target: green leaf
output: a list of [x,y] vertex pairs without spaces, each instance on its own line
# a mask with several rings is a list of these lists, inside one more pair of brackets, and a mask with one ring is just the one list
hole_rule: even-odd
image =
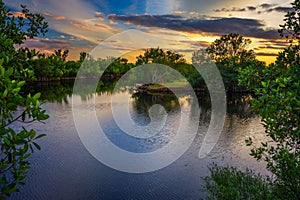
[[3,94],[3,97],[6,97],[8,93],[8,90],[6,88]]
[[33,145],[39,150],[41,150],[41,148],[37,143],[33,142]]
[[13,73],[14,69],[12,68],[8,68],[10,69],[6,70],[4,75],[7,77],[10,77]]
[[40,105],[40,103],[37,99],[36,103],[35,108],[38,109]]
[[22,87],[25,83],[25,81],[21,81],[19,82],[18,82],[17,86],[20,87]]
[[28,144],[27,142],[24,146],[23,152],[24,151],[23,153],[26,153],[28,150]]
[[35,140],[43,137],[47,135],[45,134],[42,134],[38,135],[35,139]]
[[22,88],[17,87],[19,88],[14,88],[12,91],[12,93],[19,93],[21,89]]
[[5,70],[0,64],[0,77],[4,77]]
[[40,91],[39,93],[37,93],[31,98],[35,99],[39,99],[41,95]]
[[6,145],[10,146],[11,144],[8,138],[7,137],[3,137],[3,140]]

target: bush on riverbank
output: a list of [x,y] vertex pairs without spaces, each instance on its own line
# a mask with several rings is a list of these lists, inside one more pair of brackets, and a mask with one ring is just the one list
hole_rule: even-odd
[[[29,62],[37,55],[36,51],[20,47],[26,39],[33,38],[46,32],[47,24],[44,20],[44,17],[39,14],[32,13],[24,6],[22,6],[22,15],[16,17],[5,7],[4,3],[0,0],[0,91],[0,199],[4,199],[10,196],[10,194],[19,190],[19,186],[24,184],[24,180],[30,167],[28,159],[35,149],[41,149],[36,140],[44,136],[44,134],[38,135],[35,130],[23,127],[17,128],[14,124],[19,123],[17,127],[25,124],[29,124],[35,121],[45,121],[48,117],[46,111],[41,108],[39,99],[41,94],[39,93],[32,95],[21,90],[25,83],[25,80],[32,80],[33,76],[32,67]],[[19,45],[20,48],[14,48]]]
[[[250,155],[259,160],[264,160],[266,163],[266,168],[273,174],[274,178],[271,183],[272,184],[271,191],[274,199],[299,199],[300,193],[300,88],[300,29],[300,0],[295,0],[293,4],[293,12],[288,12],[284,19],[285,23],[279,31],[282,37],[289,38],[290,46],[278,54],[276,61],[265,68],[261,70],[256,68],[255,65],[250,65],[241,72],[240,83],[245,85],[256,94],[252,102],[253,110],[260,114],[262,123],[265,129],[266,134],[271,141],[262,143],[258,146],[254,146],[254,141],[250,138],[246,140],[247,145],[253,145]],[[232,185],[235,179],[230,179],[235,176],[236,171],[231,171],[225,168],[221,169],[211,170],[211,180],[216,183],[208,185],[208,189],[211,191],[211,195],[218,194],[221,187],[224,194],[228,194],[232,192]],[[224,180],[224,173],[229,179],[229,183],[220,180]],[[247,176],[247,174],[238,173],[242,176]]]
[[273,193],[272,182],[268,178],[258,175],[253,172],[249,170],[243,172],[233,167],[221,167],[214,164],[209,168],[211,173],[210,177],[204,178],[206,184],[206,188],[210,193],[209,199],[235,200],[246,199],[264,200],[277,199]]

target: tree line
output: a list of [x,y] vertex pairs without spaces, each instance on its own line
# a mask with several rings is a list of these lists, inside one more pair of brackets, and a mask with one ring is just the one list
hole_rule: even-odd
[[[84,66],[86,76],[92,76],[97,77],[101,74],[105,77],[117,78],[129,71],[131,69],[142,64],[157,63],[166,65],[180,72],[190,83],[194,88],[205,88],[205,84],[202,78],[192,64],[187,62],[183,55],[168,50],[164,50],[159,48],[149,48],[142,54],[136,57],[136,63],[131,63],[125,58],[116,58],[110,57],[103,59],[95,59],[86,52],[81,52],[78,61],[68,61],[67,58],[70,51],[60,49],[56,50],[52,55],[46,55],[41,53],[37,53],[34,59],[29,60],[29,68],[26,68],[33,72],[34,76],[33,80],[42,81],[57,80],[71,78],[75,78],[80,67]],[[266,66],[264,62],[256,60],[255,51],[247,49],[251,41],[236,33],[232,33],[230,34],[221,36],[220,39],[215,40],[206,50],[207,53],[218,68],[223,78],[225,86],[228,91],[238,91],[242,89],[242,87],[238,85],[238,80],[239,72],[249,65],[257,65],[258,68],[263,68]],[[198,59],[195,53],[192,60]],[[108,63],[112,63],[107,68]]]

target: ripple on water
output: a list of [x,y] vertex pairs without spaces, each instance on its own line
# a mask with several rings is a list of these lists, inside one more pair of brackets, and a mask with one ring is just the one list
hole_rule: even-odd
[[[210,116],[209,108],[202,109],[202,113],[200,117],[198,133],[193,143],[184,155],[170,166],[155,172],[143,174],[129,174],[110,169],[93,158],[81,143],[74,124],[71,105],[50,102],[43,105],[51,116],[46,125],[36,123],[30,127],[46,133],[47,137],[40,139],[42,151],[34,153],[30,159],[32,167],[28,174],[25,186],[21,188],[21,192],[13,195],[12,199],[28,200],[37,199],[143,199],[197,199],[208,194],[202,190],[204,182],[201,178],[209,174],[208,165],[213,162],[223,165],[234,165],[241,169],[251,168],[258,172],[265,173],[264,164],[257,162],[249,156],[250,148],[245,146],[244,140],[250,136],[257,141],[264,141],[263,132],[259,117],[241,117],[241,113],[228,115],[223,131],[217,144],[207,157],[203,159],[198,159],[198,153],[209,124]],[[135,140],[123,134],[116,126],[109,111],[110,103],[96,104],[95,107],[98,119],[103,123],[107,136],[116,144],[135,152],[144,151],[148,152],[164,146],[173,138],[178,127],[178,121],[180,117],[178,110],[169,112],[169,124],[165,127],[164,132],[144,140]],[[131,111],[134,121],[140,120],[141,124],[147,124],[146,114],[139,111]],[[87,104],[81,108],[93,109],[93,105]]]

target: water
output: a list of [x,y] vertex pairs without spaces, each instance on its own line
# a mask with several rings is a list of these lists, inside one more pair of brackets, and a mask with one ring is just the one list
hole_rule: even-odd
[[[46,86],[42,85],[26,88],[30,91],[43,90],[42,98],[48,101],[42,105],[50,116],[46,124],[34,123],[28,127],[36,129],[40,133],[48,134],[38,142],[43,149],[34,153],[30,158],[31,168],[25,181],[25,186],[21,187],[20,192],[13,195],[11,199],[106,199],[195,199],[204,198],[208,194],[203,190],[204,182],[202,178],[209,175],[208,165],[214,162],[224,166],[229,165],[235,166],[242,170],[249,168],[261,173],[266,173],[264,163],[259,163],[249,155],[250,147],[246,147],[244,140],[249,137],[253,137],[253,141],[260,141],[264,139],[259,117],[251,113],[250,107],[244,97],[235,97],[228,100],[228,111],[223,132],[217,144],[207,157],[203,159],[198,159],[198,154],[204,134],[208,127],[210,116],[210,102],[207,96],[199,95],[199,105],[201,109],[198,133],[190,148],[176,161],[167,167],[157,171],[141,174],[132,174],[118,171],[110,168],[98,161],[86,150],[77,133],[73,118],[71,100],[73,95],[85,102],[89,102],[89,97],[78,94],[72,94],[72,83],[61,84],[57,83]],[[189,106],[189,102],[184,95],[179,101],[172,95],[139,95],[132,99],[131,91],[125,91],[112,94],[108,86],[105,90],[92,95],[96,96],[96,109],[97,117],[110,140],[115,144],[127,150],[137,152],[144,152],[153,151],[167,144],[173,137],[180,114],[180,105]],[[100,97],[110,99],[112,96],[118,98],[130,98],[130,111],[132,118],[137,124],[144,125],[150,122],[147,113],[148,108],[155,103],[164,105],[172,123],[167,126],[167,132],[150,139],[141,140],[133,139],[125,135],[116,126],[110,111],[109,102],[97,101]]]

